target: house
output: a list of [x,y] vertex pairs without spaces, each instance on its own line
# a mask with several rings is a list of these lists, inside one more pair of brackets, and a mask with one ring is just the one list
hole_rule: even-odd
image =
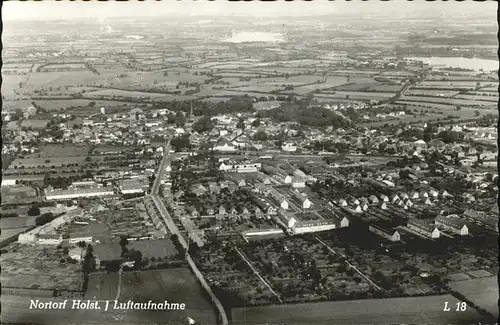
[[347,207],[348,205],[347,201],[345,199],[341,199],[338,201],[338,205],[342,207]]
[[37,243],[41,245],[60,245],[63,241],[62,234],[57,235],[55,234],[38,234],[37,239]]
[[80,263],[84,259],[86,252],[86,250],[80,247],[76,247],[69,250],[68,255],[71,259],[75,260]]
[[380,197],[380,201],[381,200],[384,202],[389,202],[389,199],[386,195],[382,194],[378,197]]
[[419,197],[420,197],[418,192],[414,191],[409,195],[410,200],[411,199],[419,199]]
[[401,241],[400,240],[400,234],[396,231],[390,228],[380,225],[370,225],[369,228],[370,231],[376,234],[393,242]]
[[287,200],[285,199],[281,199],[279,203],[281,208],[285,210],[288,210],[289,208],[289,204]]
[[389,200],[393,203],[395,203],[399,201],[400,199],[400,197],[396,194],[392,194],[391,196],[391,200]]
[[203,185],[199,184],[195,185],[194,184],[191,188],[191,192],[197,196],[205,195],[204,194],[208,191],[207,190]]
[[435,219],[435,224],[444,228],[450,230],[459,235],[464,236],[469,234],[469,230],[466,224],[466,221],[462,219],[457,215],[455,215],[441,216],[443,215],[439,216]]
[[91,236],[74,236],[76,237],[71,236],[68,240],[68,243],[71,244],[75,244],[80,242],[91,243],[92,243],[93,239],[93,237]]
[[385,210],[387,210],[387,207],[386,202],[382,202],[380,206],[380,209]]
[[444,189],[441,193],[441,195],[443,198],[452,197],[454,196],[452,195],[445,190]]
[[297,188],[304,188],[306,186],[305,182],[305,178],[301,177],[295,176],[292,179],[292,187]]
[[254,214],[255,212],[255,216],[257,219],[261,219],[264,218],[264,214],[260,208],[258,207],[256,207],[254,211],[255,211]]
[[375,204],[379,203],[379,200],[375,195],[371,195],[369,198],[370,203]]
[[434,225],[424,221],[418,219],[412,218],[411,217],[408,221],[407,226],[410,229],[416,231],[416,232],[428,237],[433,238],[439,238],[440,236],[440,232],[438,228]]
[[208,183],[210,193],[215,194],[221,193],[220,192],[220,187],[216,184],[218,183],[213,182],[209,182],[209,185]]
[[297,202],[299,207],[303,209],[307,209],[311,208],[312,204],[312,203],[308,198],[297,191],[292,191],[292,196]]
[[292,143],[287,143],[285,144],[280,148],[284,151],[289,152],[295,152],[297,150],[297,146]]
[[219,208],[219,215],[226,215],[227,213],[225,207],[221,205]]

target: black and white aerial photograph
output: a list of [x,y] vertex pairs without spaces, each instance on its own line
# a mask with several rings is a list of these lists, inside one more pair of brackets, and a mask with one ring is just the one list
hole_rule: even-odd
[[169,1],[47,1],[7,1],[2,4],[1,97],[2,101],[1,257],[1,325],[334,325],[401,324],[470,325],[498,324],[499,232],[497,138],[499,87],[497,1],[301,1],[287,2]]

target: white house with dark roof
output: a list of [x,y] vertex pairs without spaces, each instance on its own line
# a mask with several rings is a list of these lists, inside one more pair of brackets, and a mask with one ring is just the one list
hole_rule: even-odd
[[467,235],[469,234],[469,230],[466,224],[466,221],[462,219],[457,215],[455,215],[441,216],[443,215],[439,216],[435,219],[435,224],[438,226],[451,231],[457,234],[462,236]]
[[376,234],[393,242],[401,241],[400,240],[401,238],[399,232],[393,229],[389,228],[379,225],[370,225],[369,228],[370,231]]

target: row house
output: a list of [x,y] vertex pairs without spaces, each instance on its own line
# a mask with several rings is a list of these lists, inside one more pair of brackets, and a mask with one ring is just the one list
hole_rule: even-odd
[[469,230],[466,224],[466,221],[461,219],[459,216],[455,215],[450,215],[446,216],[438,216],[435,220],[435,225],[439,226],[443,228],[451,231],[459,235],[464,236],[469,234]]
[[370,231],[376,234],[393,242],[396,242],[401,240],[399,232],[391,228],[388,228],[384,226],[380,225],[370,225],[369,228]]
[[433,238],[439,238],[440,236],[440,231],[435,225],[427,223],[427,222],[413,218],[408,219],[407,227],[410,229],[416,231],[416,232],[428,237]]

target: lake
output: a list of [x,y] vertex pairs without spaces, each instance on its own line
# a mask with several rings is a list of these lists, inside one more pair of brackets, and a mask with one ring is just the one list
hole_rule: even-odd
[[499,70],[499,62],[496,60],[491,60],[475,58],[451,57],[410,57],[406,59],[421,61],[427,64],[435,66],[443,66],[455,68],[471,69],[476,70],[482,69],[486,71]]

